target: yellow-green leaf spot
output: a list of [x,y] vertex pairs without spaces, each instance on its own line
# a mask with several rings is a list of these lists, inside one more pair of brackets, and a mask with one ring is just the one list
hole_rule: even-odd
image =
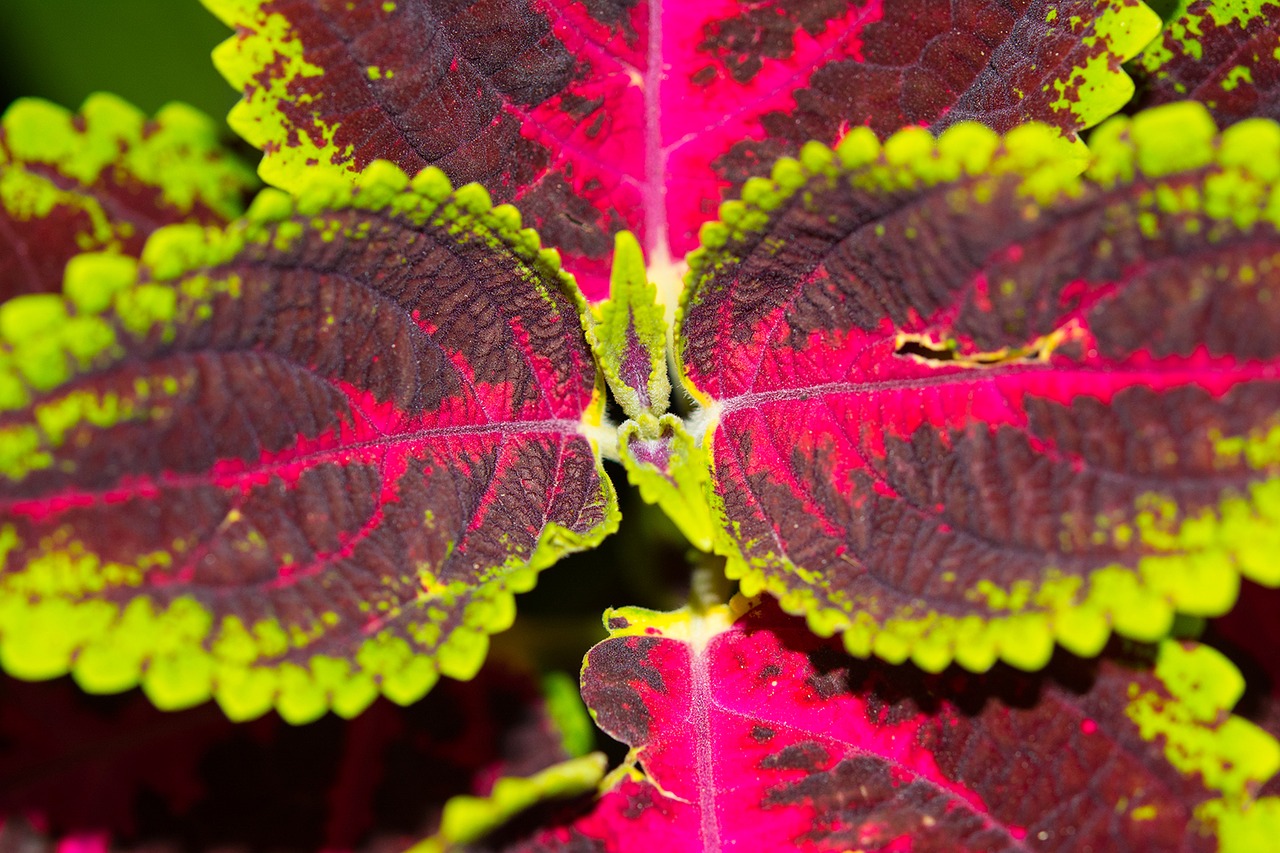
[[1144,740],[1163,738],[1165,757],[1179,772],[1200,774],[1206,787],[1223,793],[1230,802],[1246,796],[1251,787],[1269,778],[1280,769],[1280,744],[1262,729],[1228,713],[1243,690],[1243,680],[1238,671],[1222,654],[1207,646],[1166,641],[1160,646],[1155,673],[1167,692],[1145,691],[1133,684],[1126,714],[1137,726]]

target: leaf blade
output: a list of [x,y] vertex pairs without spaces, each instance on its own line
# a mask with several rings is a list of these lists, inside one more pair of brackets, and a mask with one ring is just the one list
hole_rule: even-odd
[[[725,222],[703,231],[706,254],[695,258],[676,342],[688,386],[708,407],[708,441],[723,550],[748,594],[767,588],[822,635],[843,631],[849,651],[940,669],[953,659],[980,672],[998,659],[1033,669],[1048,659],[1055,638],[1082,654],[1096,654],[1112,628],[1127,636],[1154,641],[1169,629],[1174,608],[1209,615],[1231,607],[1241,575],[1277,582],[1252,542],[1272,541],[1271,468],[1264,450],[1276,391],[1252,296],[1274,285],[1236,273],[1270,251],[1276,230],[1261,213],[1271,178],[1239,162],[1278,144],[1275,129],[1246,128],[1216,141],[1207,116],[1186,105],[1100,131],[1090,179],[1073,178],[1041,129],[1008,135],[1008,151],[988,159],[995,136],[970,126],[934,142],[923,132],[903,133],[880,148],[870,136],[850,137],[836,154],[858,177],[786,162],[756,189],[755,208],[728,208]],[[1223,258],[1221,273],[1240,293],[1174,283],[1218,275],[1209,258]],[[1020,185],[989,222],[978,215],[1006,179]],[[1219,321],[1200,299],[1250,307]],[[1195,427],[1171,432],[1168,411],[1195,412]],[[1002,568],[1041,566],[1018,579],[995,580]],[[1213,199],[1238,191],[1254,201],[1237,206]],[[1205,192],[1153,188],[1195,183],[1204,177]],[[759,231],[770,218],[806,225]],[[1230,448],[1254,446],[1254,466]],[[1133,430],[1148,437],[1141,447],[1122,438]],[[1142,319],[1164,311],[1168,319],[1150,326]],[[1188,133],[1167,135],[1173,120]]]
[[1280,6],[1261,0],[1232,4],[1209,0],[1179,3],[1162,34],[1135,59],[1133,71],[1140,84],[1135,106],[1143,108],[1189,98],[1205,103],[1221,128],[1250,117],[1280,119],[1280,97],[1275,50],[1280,41],[1280,31],[1276,22]]
[[[513,593],[531,588],[537,573],[567,551],[590,547],[617,525],[614,497],[581,424],[599,417],[600,391],[581,323],[582,297],[508,207],[493,209],[478,187],[453,192],[440,172],[424,172],[410,188],[404,174],[386,165],[365,173],[359,187],[321,180],[294,204],[278,193],[261,198],[248,219],[222,232],[172,228],[151,239],[135,282],[123,280],[110,303],[57,302],[45,328],[22,320],[46,305],[18,299],[0,311],[13,359],[9,382],[23,392],[6,401],[4,515],[6,554],[0,661],[27,677],[49,677],[71,668],[86,687],[116,691],[140,680],[157,705],[179,708],[215,695],[233,717],[254,717],[273,707],[301,721],[332,707],[353,715],[379,693],[412,702],[442,674],[469,678],[484,658],[488,634],[507,628],[514,614]],[[76,320],[92,320],[108,332],[91,351],[75,351]],[[61,627],[71,612],[78,629]]]
[[354,172],[381,156],[409,171],[437,164],[457,182],[479,180],[501,201],[516,202],[549,242],[559,247],[590,300],[606,297],[612,234],[629,229],[660,267],[695,248],[697,228],[759,167],[815,138],[833,145],[852,127],[870,124],[883,136],[914,123],[940,127],[962,120],[980,120],[1004,130],[1031,119],[1051,122],[1070,137],[1117,110],[1133,91],[1121,65],[1159,32],[1159,18],[1137,0],[1038,0],[1016,4],[811,0],[748,6],[724,0],[698,5],[649,3],[581,4],[555,0],[516,0],[461,11],[433,0],[303,6],[272,0],[204,0],[207,7],[239,32],[215,52],[219,69],[246,98],[232,111],[231,124],[264,152],[263,177],[283,187],[313,167]]
[[[1046,673],[1031,675],[1003,668],[979,677],[953,670],[940,676],[846,656],[835,641],[819,639],[767,601],[752,609],[740,600],[708,613],[655,613],[630,607],[607,613],[611,636],[589,652],[583,670],[584,697],[603,729],[633,747],[630,758],[591,811],[566,827],[531,833],[517,849],[556,850],[596,844],[606,850],[627,849],[638,840],[679,850],[712,849],[718,843],[760,849],[1004,849],[1038,844],[1212,849],[1216,834],[1230,835],[1235,819],[1253,826],[1273,801],[1255,799],[1258,786],[1280,768],[1280,748],[1274,739],[1229,712],[1233,699],[1217,688],[1239,676],[1215,650],[1189,642],[1112,651],[1096,662],[1061,655]],[[1219,772],[1254,754],[1261,760],[1229,781]],[[1106,803],[1107,819],[1095,819],[1095,803]]]

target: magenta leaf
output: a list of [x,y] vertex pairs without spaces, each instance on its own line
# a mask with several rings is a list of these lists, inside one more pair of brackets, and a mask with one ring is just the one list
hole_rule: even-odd
[[441,674],[469,678],[483,661],[488,635],[507,628],[514,614],[513,593],[530,589],[537,573],[565,552],[593,546],[617,524],[614,495],[584,430],[598,422],[603,395],[582,326],[580,294],[510,207],[492,208],[479,186],[452,191],[442,173],[428,169],[413,182],[386,163],[365,172],[358,185],[317,180],[295,204],[275,190],[259,197],[248,218],[220,231],[178,226],[156,232],[137,263],[117,256],[83,255],[69,268],[65,297],[23,296],[0,307],[0,475],[0,544],[0,661],[15,676],[44,679],[69,671],[91,692],[110,692],[140,683],[160,707],[182,707],[215,696],[233,718],[249,718],[276,707],[291,721],[310,720],[328,708],[353,716],[380,692],[403,703],[421,696]]
[[1241,575],[1276,586],[1280,506],[1280,371],[1274,339],[1280,269],[1270,260],[1280,247],[1272,198],[1280,132],[1273,123],[1242,124],[1219,137],[1200,106],[1186,103],[1112,123],[1096,132],[1089,176],[1074,178],[1049,131],[1028,126],[1001,140],[977,125],[957,126],[936,141],[923,131],[902,132],[880,147],[869,132],[851,134],[835,153],[816,145],[774,169],[774,180],[748,183],[746,203],[725,204],[722,223],[703,229],[706,250],[694,258],[676,344],[690,391],[701,398],[723,549],[748,594],[767,588],[822,635],[842,632],[849,651],[938,670],[953,660],[980,672],[999,659],[1030,669],[1047,662],[1055,639],[1079,655],[1097,654],[1111,630],[1146,641],[1166,635],[1175,610],[1217,616],[1233,605]]
[[1207,105],[1220,128],[1250,117],[1280,118],[1280,4],[1269,0],[1246,0],[1237,3],[1226,0],[1184,0],[1163,33],[1136,58],[1133,70],[1139,85],[1136,106],[1145,107],[1191,98]]
[[160,712],[138,691],[111,697],[86,696],[67,680],[36,684],[0,679],[0,846],[6,850],[4,833],[28,832],[38,841],[122,851],[265,849],[398,851],[438,828],[446,802],[457,795],[487,795],[500,777],[531,775],[568,757],[529,674],[509,666],[489,664],[470,683],[445,682],[428,698],[406,709],[380,699],[352,722],[329,716],[305,726],[291,726],[272,714],[246,724],[233,724],[211,703],[181,712]]
[[22,293],[53,293],[61,287],[64,266],[73,255],[90,250],[113,250],[137,256],[149,234],[162,225],[184,222],[218,225],[241,213],[244,196],[255,182],[251,171],[218,145],[216,124],[186,105],[170,104],[151,119],[114,96],[100,94],[89,97],[77,116],[49,102],[27,98],[11,104],[0,121],[0,300]]
[[1217,686],[1240,678],[1227,661],[1211,648],[1169,641],[1088,661],[1061,653],[1049,668],[1034,677],[1003,666],[979,677],[955,669],[939,675],[847,657],[836,641],[814,637],[801,620],[784,616],[771,602],[749,610],[740,600],[700,616],[686,611],[664,615],[630,608],[607,613],[611,636],[588,653],[583,673],[583,694],[602,729],[631,746],[631,771],[622,771],[591,811],[564,828],[545,830],[503,850],[822,850],[1216,849],[1214,834],[1225,821],[1253,819],[1257,787],[1280,768],[1280,743],[1229,711],[1235,697]]
[[696,245],[696,230],[749,173],[814,137],[833,144],[851,127],[869,124],[885,135],[909,124],[942,125],[975,118],[1003,130],[1032,118],[1049,122],[1071,134],[1115,112],[1133,93],[1121,66],[1159,32],[1159,19],[1138,0],[1024,0],[1011,4],[979,0],[835,1],[670,3],[521,0],[459,5],[436,0],[286,2],[281,0],[203,0],[236,34],[215,52],[219,69],[245,97],[230,116],[231,126],[264,151],[263,177],[286,189],[313,168],[358,171],[377,158],[390,159],[409,172],[436,164],[456,182],[479,181],[500,201],[514,201],[549,244],[558,247],[591,301],[606,296],[612,233],[625,228],[637,234],[651,259],[679,258]]

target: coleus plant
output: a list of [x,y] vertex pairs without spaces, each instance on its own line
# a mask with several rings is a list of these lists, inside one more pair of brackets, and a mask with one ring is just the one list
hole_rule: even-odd
[[[10,675],[67,685],[6,684],[1,713],[4,834],[16,843],[83,849],[225,846],[349,849],[678,849],[1257,849],[1280,835],[1275,592],[1280,582],[1280,6],[1247,0],[1174,4],[1161,16],[1137,0],[667,3],[548,0],[203,0],[235,33],[214,52],[217,67],[244,95],[229,124],[262,152],[260,192],[205,119],[179,106],[148,119],[113,97],[95,96],[75,115],[40,101],[15,103],[0,128],[0,554],[0,663]],[[561,680],[548,693],[487,651],[541,571],[620,528],[609,459],[691,544],[691,604],[670,614],[626,606],[604,614],[608,636],[586,654],[580,694],[600,728],[632,749],[608,775]],[[251,833],[233,759],[208,763],[248,737],[262,744],[242,772],[287,754],[313,761],[260,796],[317,797],[302,779],[333,779],[325,817]],[[387,761],[421,754],[418,782]]]

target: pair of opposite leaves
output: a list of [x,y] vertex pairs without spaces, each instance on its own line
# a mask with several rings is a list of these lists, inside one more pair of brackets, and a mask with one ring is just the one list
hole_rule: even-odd
[[[747,586],[769,586],[822,631],[842,630],[849,648],[941,668],[953,656],[979,670],[1001,656],[1027,667],[1043,664],[1055,634],[1077,652],[1096,653],[1111,622],[1130,637],[1162,637],[1174,608],[1212,614],[1230,605],[1238,572],[1268,580],[1274,397],[1265,333],[1272,278],[1274,128],[1248,124],[1217,140],[1203,117],[1183,110],[1099,135],[1088,180],[1070,178],[1051,138],[1026,130],[1004,142],[967,127],[938,142],[908,132],[879,149],[865,133],[780,166],[706,232],[677,336],[685,378],[710,414],[690,465],[711,467],[716,507],[736,535],[716,534]],[[84,258],[72,266],[64,300],[20,300],[0,315],[8,346],[7,478],[35,490],[17,496],[5,538],[9,564],[4,663],[29,676],[72,670],[91,689],[119,689],[139,678],[162,705],[188,704],[214,692],[234,716],[254,716],[275,703],[293,719],[360,710],[378,689],[406,702],[430,685],[436,670],[413,651],[437,648],[440,669],[465,675],[484,653],[476,622],[493,631],[510,619],[510,599],[558,549],[588,545],[611,510],[579,425],[598,418],[598,392],[576,323],[582,303],[510,212],[424,174],[407,193],[403,174],[372,171],[356,191],[320,180],[293,205],[269,194],[227,235],[163,232],[144,255],[141,274],[127,261]],[[668,421],[668,434],[640,435],[661,459],[682,426]],[[102,521],[125,518],[128,541],[102,543]],[[495,282],[488,305],[479,306],[475,280]],[[447,270],[424,293],[420,270]]]
[[[952,660],[981,671],[1000,658],[1031,669],[1044,665],[1055,639],[1079,654],[1096,655],[1111,630],[1150,641],[1168,634],[1174,610],[1212,616],[1231,607],[1240,575],[1274,583],[1275,382],[1271,339],[1277,128],[1249,121],[1218,135],[1204,112],[1187,104],[1117,121],[1096,134],[1083,179],[1055,133],[1031,126],[1001,137],[969,124],[941,135],[905,130],[881,146],[869,131],[855,131],[834,151],[815,145],[747,187],[695,254],[674,340],[684,385],[703,404],[692,460],[709,474],[716,544],[749,594],[767,588],[822,635],[842,632],[849,650],[939,669]],[[513,595],[563,552],[594,545],[617,521],[596,446],[603,398],[592,349],[595,327],[577,290],[510,207],[492,208],[478,186],[453,191],[442,174],[374,166],[352,184],[322,179],[294,198],[267,190],[244,219],[220,231],[184,225],[156,232],[137,262],[120,255],[81,255],[69,265],[64,294],[21,297],[0,307],[6,489],[3,663],[15,674],[44,678],[70,670],[90,690],[119,690],[141,681],[158,704],[177,707],[215,695],[234,717],[251,717],[275,706],[297,718],[362,709],[379,690],[403,701],[422,694],[440,671],[465,677],[482,661],[486,635],[511,623]],[[947,358],[912,356],[910,342]]]
[[[1031,669],[1044,663],[1055,638],[1081,654],[1096,654],[1112,627],[1133,638],[1163,637],[1175,610],[1209,614],[1229,608],[1240,575],[1269,580],[1273,389],[1269,350],[1271,127],[1251,123],[1219,140],[1204,115],[1185,107],[1098,134],[1087,179],[1052,134],[1024,128],[1006,139],[966,126],[938,140],[909,130],[880,147],[866,130],[849,134],[835,153],[816,145],[754,182],[703,233],[674,340],[685,386],[702,404],[700,445],[662,408],[665,330],[645,321],[643,275],[605,313],[598,356],[637,424],[620,432],[635,477],[668,505],[705,512],[706,481],[717,521],[686,525],[725,554],[749,593],[768,588],[823,635],[842,631],[849,649],[938,669],[954,658],[979,671],[1000,657]],[[480,664],[487,634],[510,623],[512,598],[563,551],[593,545],[615,524],[612,496],[589,438],[602,404],[583,299],[514,211],[428,170],[414,180],[381,166],[352,181],[332,175],[368,156],[352,143],[335,149],[295,201],[268,191],[245,219],[216,234],[187,226],[155,234],[136,263],[122,256],[76,258],[62,296],[12,300],[1,313],[6,492],[4,665],[28,677],[71,671],[91,690],[119,690],[142,679],[156,702],[173,707],[216,695],[236,718],[277,706],[299,720],[332,708],[354,714],[379,691],[406,701],[428,688],[439,671],[464,676]],[[264,170],[286,177],[324,119],[297,112],[307,103],[342,100],[346,75],[307,71],[325,56],[342,68],[378,45],[392,62],[364,75],[373,92],[423,65],[387,51],[386,34],[435,20],[416,3],[324,12],[364,34],[341,51],[314,34],[313,11],[251,2],[211,4],[241,31],[220,52],[224,73],[253,82],[232,123],[268,150]],[[1100,3],[1062,21],[1038,7],[989,21],[1004,52],[1037,27],[1053,34],[1059,63],[1040,71],[1072,80],[1100,55],[1107,79],[1156,32],[1142,5]],[[38,114],[6,126],[10,162],[57,162],[65,174],[104,175],[121,149],[136,173],[168,136],[147,131],[127,145],[42,133],[52,119]],[[823,38],[901,48],[902,12],[850,6],[781,21],[797,62]],[[515,46],[595,33],[602,24],[577,6],[540,18],[524,6],[516,19],[539,30]],[[164,192],[215,210],[239,178],[219,162]],[[423,50],[494,51],[473,8],[444,24]],[[639,6],[581,61],[620,63],[643,42]],[[1070,115],[1114,110],[1116,86],[1079,86]],[[673,32],[702,32],[701,56],[722,55],[730,23],[692,25],[677,18]],[[496,85],[507,78],[470,55],[447,63],[442,86],[468,68]],[[714,79],[752,86],[777,71],[770,57]],[[946,44],[966,44],[957,11],[941,22]],[[99,108],[99,124],[124,126],[116,110]],[[616,81],[617,68],[575,81]],[[686,57],[687,83],[707,77]],[[561,91],[547,109],[574,101]]]

